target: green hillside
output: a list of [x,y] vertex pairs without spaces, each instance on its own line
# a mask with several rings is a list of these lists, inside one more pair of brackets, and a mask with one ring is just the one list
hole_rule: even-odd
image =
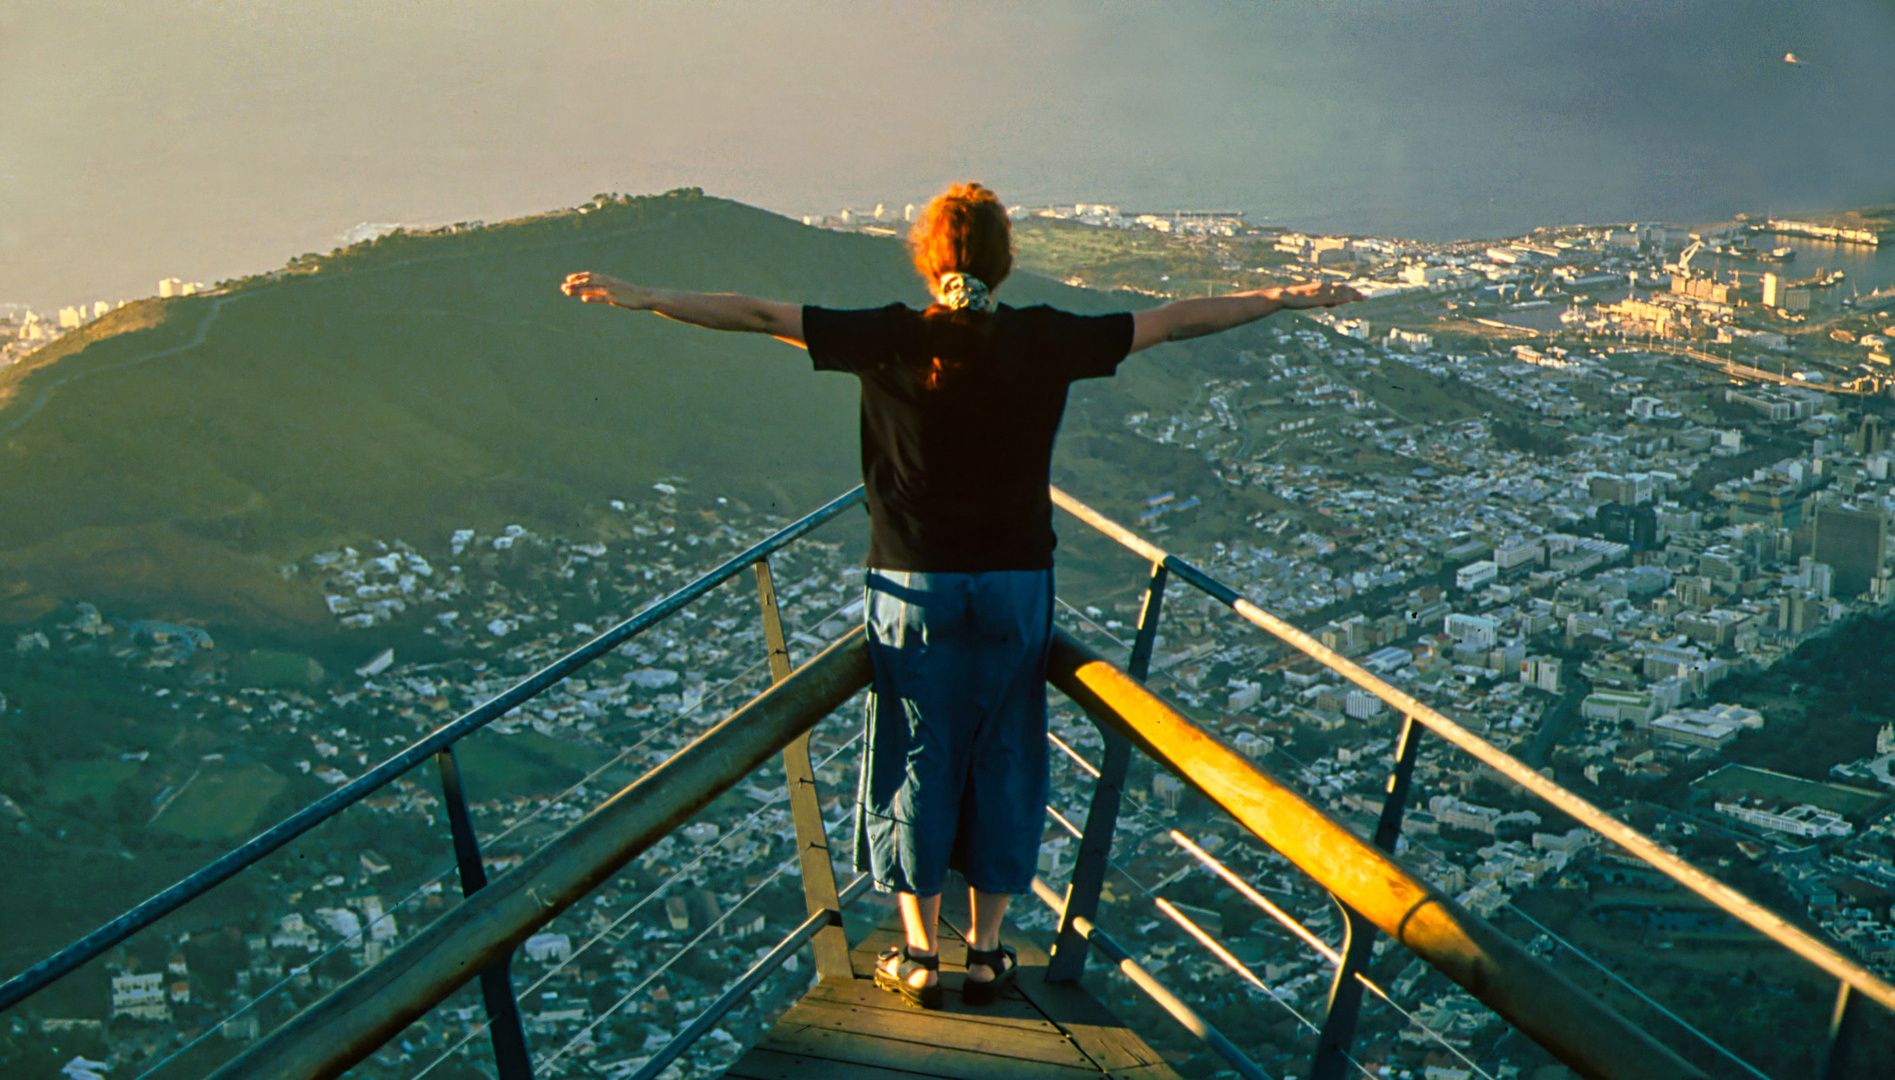
[[[393,235],[196,296],[136,304],[69,336],[0,378],[0,623],[35,618],[63,599],[84,598],[181,618],[286,631],[332,627],[312,588],[282,578],[275,567],[339,539],[389,536],[442,545],[453,528],[511,523],[571,532],[602,502],[673,474],[786,513],[806,508],[857,479],[853,382],[811,373],[801,352],[767,339],[707,333],[652,317],[575,304],[555,287],[568,271],[588,268],[667,286],[740,291],[836,306],[926,301],[898,241],[808,228],[774,214],[686,190],[495,225]],[[1023,275],[1007,285],[1008,300],[1101,311],[1124,302]]]

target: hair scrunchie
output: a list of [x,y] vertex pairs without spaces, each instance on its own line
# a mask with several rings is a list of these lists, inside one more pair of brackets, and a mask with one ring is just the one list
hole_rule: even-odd
[[938,277],[934,291],[935,300],[941,305],[952,310],[992,311],[995,303],[986,284],[974,276],[959,272],[947,272]]

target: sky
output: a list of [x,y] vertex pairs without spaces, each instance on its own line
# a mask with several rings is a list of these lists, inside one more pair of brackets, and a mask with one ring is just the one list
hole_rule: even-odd
[[1895,200],[1895,3],[1873,0],[1060,0],[1016,3],[558,0],[0,0],[0,301],[45,306],[152,295],[161,276],[210,281],[273,268],[300,252],[330,250],[358,222],[494,221],[583,202],[596,192],[651,193],[685,185],[792,215],[922,200],[952,180],[981,179],[1011,203],[1110,202],[1132,209],[1233,209],[1296,228],[1436,239],[1515,234],[1540,224],[1626,220],[1713,221],[1738,212],[1794,212]]

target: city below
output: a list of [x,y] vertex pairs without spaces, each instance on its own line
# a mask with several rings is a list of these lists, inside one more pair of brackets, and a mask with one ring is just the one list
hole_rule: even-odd
[[[1310,280],[1348,281],[1370,299],[1335,312],[1278,317],[1223,347],[1182,396],[1087,412],[1092,427],[1187,469],[1121,478],[1119,492],[1072,491],[1489,740],[1889,976],[1895,969],[1895,719],[1886,700],[1830,713],[1796,658],[1871,631],[1894,644],[1889,523],[1895,511],[1895,283],[1839,267],[1889,267],[1895,224],[1874,215],[1549,228],[1511,239],[1444,244],[1255,228],[1231,212],[1136,213],[1080,203],[1015,211],[1022,270],[1137,300]],[[34,841],[117,861],[149,858],[133,832],[227,849],[786,523],[699,479],[664,478],[597,509],[609,525],[585,536],[472,524],[448,535],[359,538],[280,566],[284,580],[318,589],[342,639],[408,626],[427,639],[425,660],[377,646],[341,672],[290,646],[233,653],[204,628],[132,615],[94,597],[9,632],[0,691],[42,669],[118,680],[146,717],[111,744],[52,763],[39,791],[0,792],[0,817]],[[9,1015],[8,1054],[62,1065],[69,1080],[137,1075],[179,1053],[219,1061],[381,957],[458,900],[440,797],[419,772],[245,875],[246,907],[164,924]],[[1775,1076],[1806,1066],[1810,1048],[1780,1035],[1773,1009],[1825,1016],[1829,998],[1743,927],[1437,741],[1422,752],[1399,856],[1411,869],[1605,996],[1588,963],[1618,970]],[[760,772],[525,945],[512,970],[531,1045],[558,1059],[538,1074],[625,1078],[804,915],[784,790]],[[503,871],[770,682],[754,594],[725,588],[494,725],[460,749],[490,869]],[[1215,905],[1183,833],[1332,942],[1341,931],[1328,896],[1170,776],[1138,763],[1100,921],[1207,1014],[1250,1003],[1225,1029],[1274,1076],[1296,1071],[1307,1036],[1286,1013],[1321,1016],[1331,967],[1274,923]],[[1377,699],[1199,598],[1168,596],[1151,679],[1159,693],[1360,832],[1373,831],[1400,722]],[[1399,1080],[1532,1079],[1550,1059],[1443,977],[1391,949],[1386,985],[1399,1012],[1367,1015],[1353,1056],[1374,1075]],[[832,526],[777,560],[777,584],[798,661],[861,620],[860,541]],[[411,1077],[438,1061],[484,1061],[485,1015],[471,986],[351,1073]],[[1128,559],[1117,573],[1062,571],[1061,626],[1121,657],[1137,619],[1142,569]],[[809,966],[793,959],[666,1076],[715,1076],[809,983]],[[860,704],[818,727],[812,748],[833,846],[847,847]],[[1081,820],[1102,741],[1088,720],[1055,693],[1054,811]],[[52,312],[2,308],[0,370],[117,308],[106,301]],[[1120,983],[1098,992],[1194,1076],[1214,1070]],[[1160,894],[1196,916],[1267,989],[1236,981],[1152,908]],[[820,229],[898,237],[914,210],[878,207],[804,219]],[[1041,876],[1063,884],[1078,844],[1050,824]],[[1056,924],[1032,902],[1015,907],[1018,926],[1047,942]],[[1731,982],[1759,989],[1737,1005],[1700,1000]],[[0,715],[44,724],[17,690]],[[166,278],[161,298],[223,288]]]

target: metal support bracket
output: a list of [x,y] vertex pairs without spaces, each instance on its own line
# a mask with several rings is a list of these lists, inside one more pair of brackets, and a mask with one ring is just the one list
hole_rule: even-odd
[[[499,1080],[531,1080],[533,1072],[510,975],[510,956],[505,956],[482,969],[479,978]],[[439,750],[435,757],[441,780],[445,806],[457,862],[463,897],[470,896],[487,885],[483,860],[469,814],[457,762],[451,744]]]
[[[818,978],[853,978],[846,935],[840,919],[840,902],[820,804],[820,793],[813,771],[809,749],[811,737],[806,733],[787,745],[782,754],[807,912],[811,917],[825,911],[837,913],[837,918],[817,931],[811,940]],[[760,559],[754,565],[772,682],[779,683],[790,676],[792,666],[782,626],[773,580],[767,559]]]
[[[1089,947],[1088,937],[1079,930],[1079,922],[1096,918],[1131,753],[1130,741],[1117,731],[1101,727],[1104,755],[1088,812],[1062,914],[1060,929],[1044,979],[1051,982],[1076,981],[1083,973]],[[1142,682],[1148,674],[1168,571],[1161,562],[1153,565],[1128,666],[1129,673]]]
[[[1341,910],[1345,936],[1342,958],[1333,978],[1326,1015],[1310,1071],[1311,1080],[1339,1080],[1349,1074],[1349,1054],[1360,1010],[1363,986],[1359,976],[1372,960],[1376,931],[1374,924],[1343,901],[1332,897]],[[1412,776],[1424,728],[1409,717],[1404,720],[1393,769],[1387,781],[1387,793],[1373,838],[1376,847],[1393,854],[1412,783]]]
[[1838,994],[1833,1009],[1825,1058],[1818,1074],[1818,1080],[1853,1080],[1886,1075],[1887,1062],[1877,1063],[1867,1060],[1860,1043],[1875,1003],[1866,999],[1846,982],[1839,982]]

